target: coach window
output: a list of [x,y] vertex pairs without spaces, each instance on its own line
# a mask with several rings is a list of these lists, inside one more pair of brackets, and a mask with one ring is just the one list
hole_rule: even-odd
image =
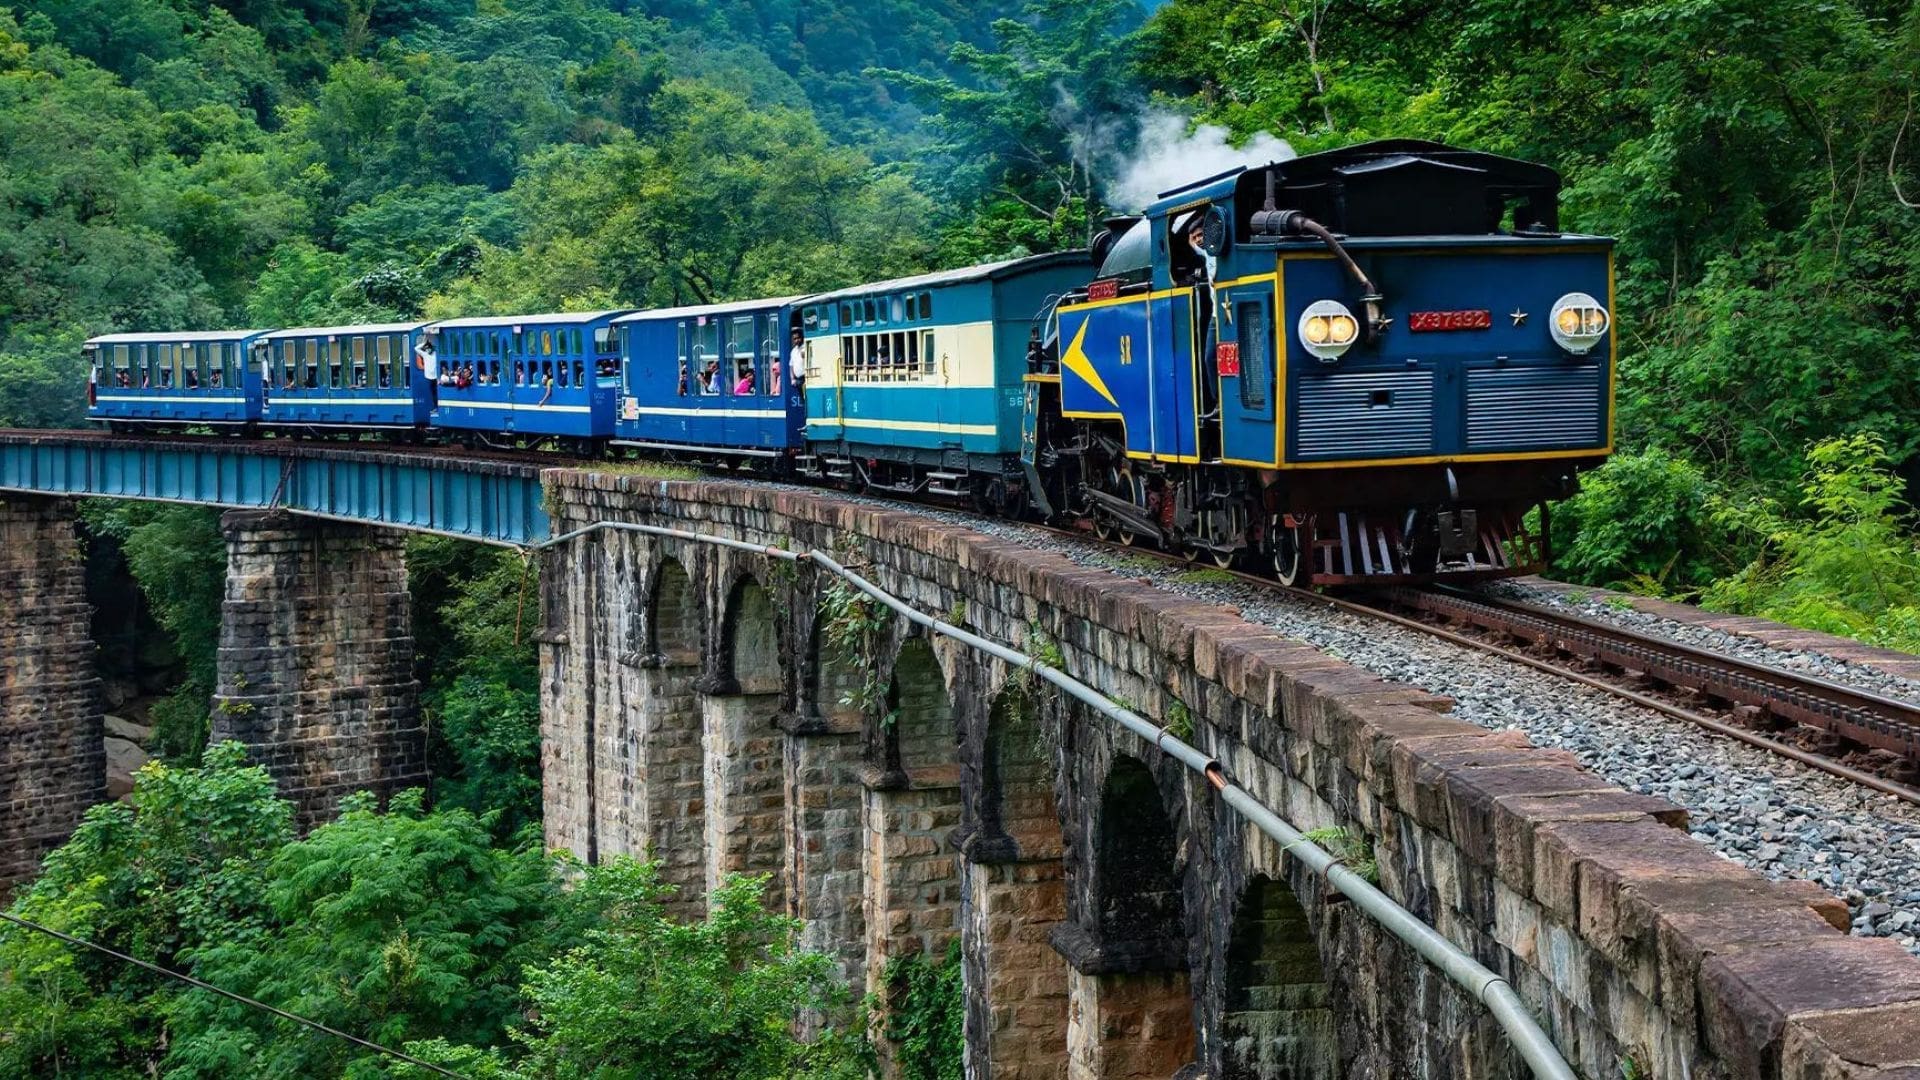
[[936,369],[935,336],[934,331],[926,331],[922,334],[921,355],[923,373],[930,374],[934,373]]
[[539,336],[540,352],[542,355],[551,356],[553,352],[551,331],[541,331]]
[[318,389],[320,382],[320,339],[308,338],[304,340],[302,371],[302,382],[307,389]]
[[130,352],[128,346],[123,344],[111,345],[115,385],[126,387],[132,386],[135,380],[131,368]]
[[933,318],[931,292],[923,292],[920,294],[919,313],[921,318],[926,319]]
[[891,301],[892,321],[896,323],[903,322],[908,317],[906,312],[904,299],[899,296],[894,296]]
[[355,388],[366,388],[369,384],[367,365],[367,343],[364,335],[355,335],[351,340],[351,385]]

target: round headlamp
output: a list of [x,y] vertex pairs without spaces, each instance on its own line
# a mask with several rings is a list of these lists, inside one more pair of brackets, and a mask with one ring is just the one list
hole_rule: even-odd
[[1358,338],[1358,322],[1346,306],[1334,300],[1321,300],[1308,305],[1302,313],[1298,323],[1298,336],[1304,348],[1315,357],[1328,362],[1336,360],[1346,352]]
[[1574,355],[1584,355],[1605,337],[1610,326],[1610,317],[1605,307],[1587,293],[1574,292],[1564,295],[1555,303],[1549,318],[1551,333],[1557,344]]

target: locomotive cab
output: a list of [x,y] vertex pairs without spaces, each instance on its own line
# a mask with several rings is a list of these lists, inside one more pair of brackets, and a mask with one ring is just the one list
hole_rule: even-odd
[[1135,220],[1110,222],[1098,278],[1057,308],[1061,417],[1076,427],[1055,440],[1081,446],[1077,509],[1106,531],[1206,554],[1222,564],[1258,556],[1286,579],[1335,584],[1384,578],[1483,577],[1533,570],[1545,561],[1544,526],[1527,526],[1527,511],[1571,490],[1572,478],[1610,452],[1613,357],[1611,240],[1559,232],[1556,173],[1543,166],[1424,142],[1401,140],[1366,144],[1217,176],[1166,194]]

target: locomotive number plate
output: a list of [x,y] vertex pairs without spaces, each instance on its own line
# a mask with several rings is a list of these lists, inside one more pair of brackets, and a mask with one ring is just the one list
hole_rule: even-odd
[[1087,294],[1087,300],[1094,301],[1112,299],[1118,296],[1119,281],[1114,279],[1106,280],[1097,280],[1089,284]]
[[1487,310],[1460,310],[1456,311],[1428,311],[1411,313],[1408,318],[1408,330],[1415,332],[1482,330],[1492,328],[1491,312]]

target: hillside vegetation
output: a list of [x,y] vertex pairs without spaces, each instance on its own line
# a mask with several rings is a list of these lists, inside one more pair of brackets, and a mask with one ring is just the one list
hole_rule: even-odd
[[[501,311],[672,304],[819,290],[889,275],[1083,244],[1101,217],[1226,162],[1388,137],[1427,138],[1553,164],[1565,178],[1563,224],[1618,237],[1618,455],[1555,514],[1558,574],[1770,616],[1920,651],[1920,558],[1914,547],[1909,484],[1920,475],[1920,7],[1881,0],[1174,0],[33,0],[0,7],[0,425],[71,426],[82,414],[80,341],[114,330],[288,325]],[[429,539],[410,550],[422,669],[436,740],[434,808],[407,796],[385,813],[360,803],[303,841],[262,773],[203,743],[224,553],[211,515],[188,507],[90,509],[94,535],[119,547],[182,660],[182,689],[155,711],[164,763],[143,773],[132,804],[100,807],[14,910],[485,1077],[851,1077],[864,1073],[866,1027],[822,958],[797,951],[793,925],[760,910],[755,882],[734,882],[705,924],[668,924],[651,870],[633,862],[586,870],[540,852],[536,673],[519,602],[538,587],[517,557]],[[0,1077],[424,1076],[211,997],[18,931],[0,932]],[[933,965],[901,976],[925,1002],[901,1024],[926,1076],[953,1074],[956,978]],[[787,1017],[819,1016],[811,1043],[790,1038]]]

